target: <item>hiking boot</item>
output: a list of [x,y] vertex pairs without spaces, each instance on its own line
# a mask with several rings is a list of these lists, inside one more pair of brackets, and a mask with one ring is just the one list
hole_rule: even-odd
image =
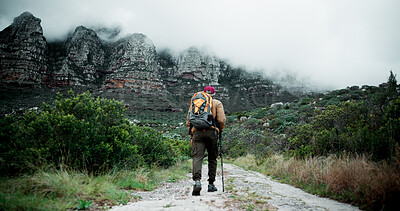
[[208,187],[208,192],[213,192],[217,191],[217,189],[214,184],[209,184]]
[[197,196],[201,195],[200,194],[201,188],[202,190],[201,184],[199,180],[198,180],[196,181],[195,182],[195,183],[193,187],[193,190],[192,195]]

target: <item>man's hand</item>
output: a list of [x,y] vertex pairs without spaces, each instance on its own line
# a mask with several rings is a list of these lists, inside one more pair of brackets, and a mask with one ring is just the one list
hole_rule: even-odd
[[193,139],[191,139],[191,146],[193,146]]

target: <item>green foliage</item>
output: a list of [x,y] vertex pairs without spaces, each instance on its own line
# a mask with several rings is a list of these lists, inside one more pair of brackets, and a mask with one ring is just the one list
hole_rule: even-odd
[[301,98],[299,102],[299,105],[306,105],[310,103],[313,99],[309,97],[304,97],[306,98]]
[[388,107],[384,117],[385,123],[386,123],[384,127],[388,134],[389,138],[393,144],[397,143],[397,145],[400,145],[400,95],[399,97],[391,103]]
[[276,111],[275,114],[274,118],[271,120],[270,125],[274,132],[279,134],[282,133],[286,132],[287,129],[294,125],[298,122],[298,114],[293,111],[295,110],[289,109],[280,109]]
[[332,105],[336,105],[340,103],[340,99],[338,97],[334,96],[324,96],[324,98],[316,104],[321,107]]
[[223,147],[224,152],[227,156],[235,158],[245,155],[248,153],[259,154],[263,154],[267,148],[265,147],[269,144],[267,140],[265,135],[263,135],[260,129],[249,129],[237,124],[227,128],[225,131]]
[[230,125],[236,122],[238,118],[236,115],[229,115],[227,116],[226,117],[226,125]]
[[252,112],[250,112],[250,114],[253,118],[262,119],[266,117],[270,112],[269,113],[270,108],[268,107],[266,108],[262,108],[256,109]]
[[40,170],[30,175],[24,175],[16,177],[2,177],[0,181],[0,210],[74,210],[78,209],[101,210],[106,210],[115,205],[126,204],[130,201],[137,201],[139,197],[133,194],[133,190],[154,190],[162,181],[183,179],[191,169],[191,161],[184,161],[176,164],[167,169],[156,167],[145,167],[132,170],[124,169],[115,169],[105,172],[100,175],[89,174],[85,172],[64,169],[62,170],[50,169]]
[[154,165],[169,166],[173,164],[180,155],[183,151],[184,146],[179,144],[171,144],[168,139],[152,129],[132,125],[124,118],[125,107],[123,103],[118,101],[100,98],[92,98],[89,92],[75,95],[71,90],[66,97],[59,94],[53,105],[43,104],[42,108],[37,111],[27,111],[22,117],[12,116],[0,119],[0,136],[3,141],[0,145],[1,155],[1,169],[3,174],[10,174],[21,173],[39,168],[44,165],[65,166],[76,169],[83,169],[89,172],[97,173],[114,168],[124,168],[131,169],[143,165]]
[[250,118],[250,119],[243,123],[244,128],[246,128],[250,130],[254,130],[258,128],[261,128],[262,124],[262,121],[258,119],[254,118]]
[[303,105],[298,108],[298,112],[302,114],[303,116],[307,117],[311,117],[313,115],[314,109],[312,106],[308,105]]
[[[400,144],[400,122],[399,115],[400,111],[398,86],[392,71],[387,83],[383,83],[379,87],[367,86],[360,87],[354,86],[324,94],[317,95],[313,99],[311,95],[300,99],[299,103],[291,103],[284,107],[260,108],[249,111],[236,112],[230,119],[226,132],[228,153],[235,156],[244,155],[250,152],[257,146],[257,151],[266,152],[273,150],[287,152],[292,155],[302,157],[335,154],[367,154],[376,160],[389,159],[394,155],[394,148]],[[268,137],[267,140],[259,141],[252,146],[251,135],[245,136],[256,130],[260,136]],[[252,117],[245,121],[232,121],[239,116]]]
[[388,84],[388,87],[386,92],[389,97],[390,100],[394,99],[396,95],[397,96],[398,95],[397,90],[397,83],[396,76],[392,73],[394,72],[390,71],[390,76],[389,76],[387,84]]
[[92,205],[93,201],[91,200],[88,201],[84,200],[78,199],[78,206],[76,208],[79,210],[86,210],[90,208],[91,206],[92,208]]
[[312,126],[309,124],[306,124],[302,125],[297,125],[294,130],[294,134],[289,139],[290,149],[293,155],[297,155],[301,156],[312,155],[314,150],[313,149],[314,134],[313,131]]
[[189,140],[175,139],[166,139],[169,145],[172,147],[173,153],[175,155],[174,160],[176,162],[184,161],[185,160],[190,159],[191,155],[191,147],[189,143],[190,142]]
[[[348,102],[343,102],[338,105],[329,106],[325,111],[316,111],[312,124],[297,125],[289,139],[290,149],[293,154],[302,156],[315,155],[340,154],[344,152],[355,154],[359,154],[368,153],[378,160],[392,157],[394,144],[396,143],[395,137],[399,130],[397,126],[399,122],[396,120],[396,116],[399,111],[396,105],[396,101],[392,103],[388,110],[394,112],[387,112],[386,116],[394,116],[384,119],[376,116],[371,110],[365,102],[350,101]],[[392,139],[388,136],[393,133]]]
[[232,113],[232,115],[237,117],[237,119],[240,119],[242,117],[249,117],[250,115],[245,112],[234,112],[236,113]]

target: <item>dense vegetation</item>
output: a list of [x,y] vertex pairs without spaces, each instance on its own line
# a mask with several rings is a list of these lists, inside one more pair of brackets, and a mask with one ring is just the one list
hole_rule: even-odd
[[367,154],[377,161],[392,158],[395,148],[400,142],[400,99],[396,79],[391,72],[388,82],[378,87],[368,86],[356,87],[333,91],[329,93],[305,97],[296,102],[276,104],[267,107],[246,111],[234,113],[228,117],[228,127],[225,132],[226,146],[226,153],[234,158],[249,153],[262,156],[272,152],[284,152],[294,156],[304,157],[315,156],[324,156],[334,154],[340,155],[344,153],[349,154]]
[[190,144],[180,139],[170,138],[155,130],[148,127],[131,124],[125,116],[126,109],[124,104],[118,101],[100,98],[93,98],[90,93],[76,94],[71,90],[66,96],[59,94],[53,104],[44,103],[41,107],[28,110],[21,114],[4,115],[0,120],[0,170],[1,174],[0,193],[0,210],[26,209],[31,210],[71,209],[75,208],[84,209],[92,207],[105,208],[117,204],[125,204],[131,200],[136,200],[135,196],[128,191],[132,189],[147,190],[155,188],[159,181],[167,179],[174,180],[180,177],[173,173],[168,172],[177,172],[181,176],[187,173],[190,165],[186,163],[181,167],[160,175],[155,173],[155,169],[168,167],[188,159],[190,155]]
[[149,166],[153,165],[167,167],[175,163],[180,159],[190,157],[189,145],[183,141],[166,138],[160,133],[147,127],[140,127],[129,123],[124,115],[125,107],[122,102],[100,98],[92,98],[89,92],[75,95],[71,90],[67,97],[59,94],[53,105],[44,104],[40,109],[33,109],[20,116],[12,115],[4,117],[0,121],[1,128],[0,134],[2,141],[0,145],[1,161],[1,174],[12,175],[35,171],[35,169],[50,165],[56,167],[62,166],[72,169],[83,170],[89,173],[99,173],[117,168],[122,169],[133,169],[143,166]]
[[[396,197],[400,197],[400,186],[399,182],[400,174],[400,101],[399,88],[395,77],[391,71],[387,84],[383,83],[379,87],[369,86],[358,87],[356,86],[323,94],[311,95],[290,103],[277,103],[271,106],[235,113],[227,117],[228,121],[228,127],[224,133],[224,153],[229,157],[240,160],[249,155],[256,155],[247,162],[241,166],[266,173],[314,193],[333,198],[360,206],[365,209],[378,209],[387,208],[394,205]],[[280,158],[283,154],[287,158]]]

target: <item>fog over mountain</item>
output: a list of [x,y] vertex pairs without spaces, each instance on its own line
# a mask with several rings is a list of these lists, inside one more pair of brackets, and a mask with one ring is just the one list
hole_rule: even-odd
[[90,0],[81,1],[77,0],[63,1],[39,0],[8,0],[0,2],[0,31],[13,22],[13,18],[25,11],[30,12],[41,19],[45,37],[50,41],[64,39],[76,26],[83,25],[96,31],[101,38],[113,40],[131,33],[143,33],[153,41],[157,49],[170,48],[177,53],[191,46],[206,48],[220,57],[226,58],[235,65],[244,65],[248,70],[263,71],[269,76],[277,78],[284,77],[288,74],[306,82],[333,89],[354,85],[376,85],[387,80],[390,70],[400,77],[400,12],[400,0],[356,0],[352,1],[342,0],[331,1],[325,0],[305,0],[301,1],[289,0],[258,0],[241,1],[237,0],[202,1],[186,0],[156,0],[146,1],[116,0],[112,1]]

